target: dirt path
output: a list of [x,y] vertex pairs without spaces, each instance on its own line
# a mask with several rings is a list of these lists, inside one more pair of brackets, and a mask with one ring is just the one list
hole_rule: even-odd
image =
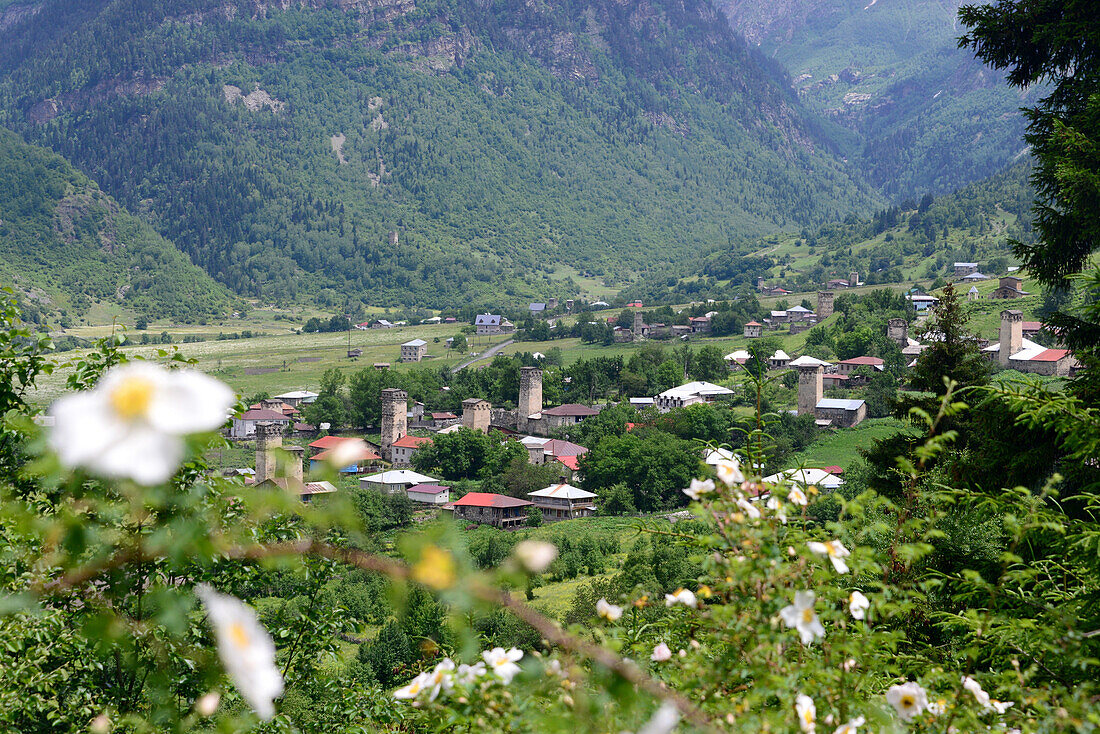
[[476,362],[491,358],[501,351],[505,347],[511,345],[515,339],[510,339],[490,347],[478,355],[460,363],[451,369],[451,373],[453,374]]

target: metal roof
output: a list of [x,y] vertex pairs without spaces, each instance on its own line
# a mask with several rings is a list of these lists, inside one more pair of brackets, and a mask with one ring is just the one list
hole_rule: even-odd
[[826,398],[817,403],[816,408],[823,409],[841,409],[847,411],[854,411],[859,409],[865,402],[864,400],[850,399],[840,399]]

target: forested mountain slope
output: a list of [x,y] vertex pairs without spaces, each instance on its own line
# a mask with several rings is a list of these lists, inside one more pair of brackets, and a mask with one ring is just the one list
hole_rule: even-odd
[[27,299],[49,315],[75,323],[97,299],[121,305],[140,314],[185,322],[229,314],[234,300],[228,292],[146,224],[122,209],[116,202],[57,155],[22,142],[13,132],[0,129],[0,285],[15,285]]
[[626,297],[652,301],[681,301],[728,298],[755,286],[758,277],[792,291],[813,291],[831,278],[847,279],[851,272],[858,273],[860,281],[870,284],[894,283],[952,277],[954,261],[976,262],[984,273],[994,278],[1005,274],[1008,265],[1017,261],[1011,250],[1011,240],[1030,241],[1034,234],[1031,225],[1034,190],[1030,183],[1031,165],[1025,162],[947,195],[907,200],[866,217],[852,217],[791,235],[773,235],[732,248],[720,248],[704,257],[689,278],[656,279],[628,290]]
[[700,250],[783,228],[815,225],[879,202],[829,147],[830,135],[705,0],[566,0],[554,3],[452,0],[48,0],[0,10],[0,108],[5,124],[66,156],[127,206],[141,212],[210,274],[240,293],[276,300],[309,294],[336,305],[350,296],[371,304],[442,305],[465,299],[487,304],[561,292],[548,279],[586,271],[615,283],[671,269]]
[[737,30],[786,69],[801,99],[853,132],[852,157],[871,182],[895,200],[928,192],[945,193],[994,173],[1017,160],[1025,148],[1021,138],[1025,122],[1018,110],[1042,92],[1034,88],[1023,97],[1004,83],[1002,75],[975,60],[971,51],[957,49],[957,39],[965,31],[956,18],[960,0],[715,0]]

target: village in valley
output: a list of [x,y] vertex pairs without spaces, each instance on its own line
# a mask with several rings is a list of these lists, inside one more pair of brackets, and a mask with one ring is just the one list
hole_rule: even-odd
[[[222,474],[298,496],[305,503],[341,491],[368,493],[402,505],[399,515],[421,521],[445,514],[473,527],[483,524],[505,530],[603,515],[664,514],[674,521],[685,501],[675,476],[686,483],[695,462],[713,465],[731,456],[739,427],[753,422],[758,397],[775,415],[776,448],[764,461],[765,483],[785,479],[831,489],[844,485],[844,474],[880,436],[903,425],[890,409],[922,352],[941,337],[929,321],[944,292],[911,287],[869,288],[853,272],[810,293],[794,293],[760,278],[755,293],[738,299],[648,308],[637,300],[614,306],[606,300],[550,299],[517,312],[434,315],[413,326],[403,319],[373,318],[331,335],[327,349],[303,348],[306,364],[312,379],[303,379],[292,369],[236,372],[225,357],[199,356],[199,366],[229,377],[241,373],[248,404],[225,431],[231,449],[217,453]],[[977,263],[955,262],[952,294],[976,325],[972,339],[992,370],[1061,379],[1078,368],[1073,356],[1035,316],[1038,301],[1025,290],[1017,267],[998,278],[982,274]],[[655,470],[674,482],[655,498],[638,497],[602,466],[628,457],[656,462]],[[689,458],[646,446],[673,437]],[[301,332],[277,338],[287,343],[315,336]],[[616,443],[629,433],[635,444]]]

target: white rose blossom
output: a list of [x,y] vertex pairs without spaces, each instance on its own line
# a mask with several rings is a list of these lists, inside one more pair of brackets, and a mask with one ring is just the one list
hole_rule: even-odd
[[971,693],[982,707],[986,710],[991,710],[1001,714],[1005,713],[1008,709],[1012,707],[1014,703],[1008,702],[1003,702],[992,699],[984,690],[978,681],[969,676],[964,676],[962,679],[962,686]]
[[489,651],[484,651],[482,655],[488,670],[498,677],[506,686],[522,670],[517,663],[524,656],[522,651],[514,647],[506,651],[502,648],[496,647]]
[[814,610],[815,595],[813,591],[797,591],[795,596],[793,604],[783,608],[780,612],[780,617],[786,626],[797,630],[804,645],[809,645],[816,639],[824,636],[825,630]]
[[428,686],[431,679],[431,673],[426,672],[422,672],[413,679],[410,683],[403,687],[396,690],[393,695],[397,699],[404,700],[415,699],[419,697]]
[[638,734],[670,734],[678,725],[680,718],[679,712],[675,706],[665,701],[658,709],[644,727],[638,731]]
[[886,694],[887,701],[892,705],[903,720],[908,721],[928,707],[927,693],[917,682],[908,682],[907,683],[893,686],[889,688]]
[[130,479],[144,485],[160,484],[171,478],[178,468],[185,451],[184,436],[218,429],[225,423],[235,399],[233,392],[223,383],[194,370],[170,371],[156,364],[136,362],[115,367],[108,371],[92,390],[65,396],[54,403],[49,412],[55,421],[48,440],[64,466],[85,468],[104,477]]
[[788,500],[793,504],[805,507],[808,503],[808,498],[804,491],[798,487],[793,487],[788,494]]
[[486,675],[486,668],[484,662],[478,662],[473,665],[461,664],[458,667],[454,677],[455,682],[461,685],[472,685],[480,678]]
[[515,556],[529,573],[543,573],[558,556],[558,549],[554,544],[536,540],[525,540],[518,543],[513,550]]
[[622,607],[609,603],[605,598],[601,598],[596,605],[597,616],[605,619],[610,622],[614,622],[621,618],[623,611]]
[[276,650],[272,639],[260,623],[254,610],[235,597],[219,593],[207,585],[200,585],[194,590],[198,597],[202,600],[215,633],[219,655],[226,670],[243,697],[262,719],[270,721],[275,712],[273,701],[283,693],[283,678],[275,663]]
[[807,544],[810,550],[815,553],[821,555],[827,555],[832,563],[837,572],[843,574],[849,571],[847,564],[843,559],[850,556],[850,552],[843,546],[839,540],[833,540],[826,543],[814,542],[810,542]]
[[672,652],[665,642],[661,642],[653,648],[653,649],[650,659],[655,662],[665,662],[672,658]]
[[703,495],[715,492],[715,484],[713,480],[709,479],[706,480],[692,479],[690,487],[681,491],[695,501],[699,501]]
[[671,607],[678,603],[693,608],[697,608],[697,599],[693,591],[681,588],[672,594],[665,594],[666,607]]
[[195,701],[194,708],[196,712],[203,717],[210,717],[216,712],[220,704],[221,696],[219,692],[213,691],[204,695]]
[[355,464],[362,460],[363,456],[370,451],[368,446],[364,440],[359,438],[349,438],[338,443],[330,450],[325,459],[329,466],[338,471]]
[[864,619],[867,611],[870,605],[869,599],[860,591],[856,590],[851,593],[849,597],[849,610],[853,618],[860,620]]
[[787,517],[782,502],[775,496],[773,495],[769,497],[766,503],[766,508],[774,513],[776,518],[780,520],[782,524],[787,524]]
[[799,720],[801,731],[807,734],[813,734],[816,728],[816,708],[812,698],[804,694],[799,694],[796,699],[795,707]]
[[751,519],[755,520],[761,518],[761,512],[754,504],[743,497],[739,497],[736,502],[736,505]]
[[428,701],[434,701],[441,692],[448,694],[453,690],[455,663],[449,658],[444,658],[429,675],[426,688],[428,692]]
[[718,461],[716,468],[717,475],[719,479],[728,486],[739,484],[744,481],[744,477],[740,469],[739,464],[736,459],[723,459]]
[[865,723],[865,717],[859,716],[838,727],[834,732],[834,734],[858,734],[858,728]]

